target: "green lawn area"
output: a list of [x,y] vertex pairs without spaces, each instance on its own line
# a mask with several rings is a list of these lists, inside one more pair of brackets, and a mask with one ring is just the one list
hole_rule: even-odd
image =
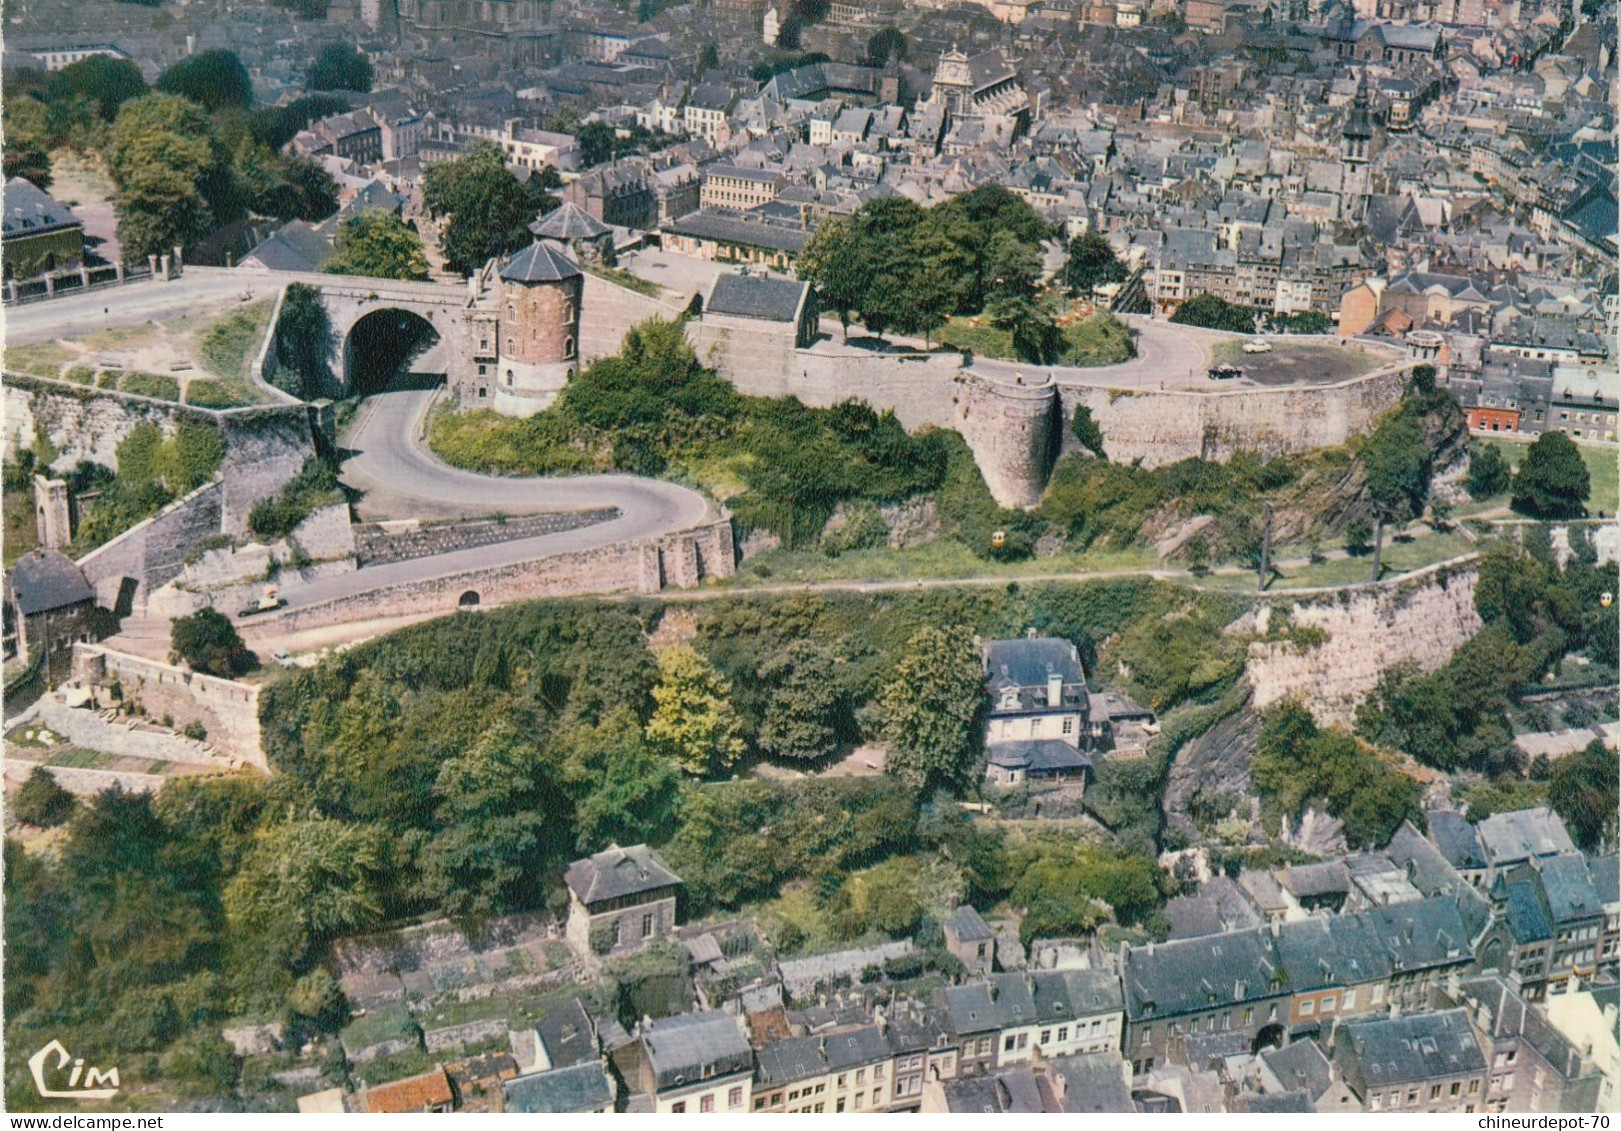
[[92,769],[103,768],[116,760],[116,756],[83,748],[74,747],[54,755],[47,760],[46,765],[67,768],[85,768]]
[[594,264],[581,263],[581,268],[588,273],[645,296],[657,299],[662,296],[662,289],[658,284],[635,275],[623,269],[606,267]]
[[[1412,542],[1404,543],[1387,540],[1382,560],[1384,579],[1481,550],[1484,544],[1471,541],[1455,528],[1442,535],[1425,528],[1414,528]],[[1281,566],[1281,574],[1272,581],[1270,591],[1364,583],[1372,580],[1372,556],[1371,552],[1359,557],[1336,556],[1318,564]],[[1256,581],[1252,570],[1241,574],[1226,573],[1205,575],[1194,582],[1202,587],[1252,592]],[[1290,546],[1277,550],[1277,558],[1285,561],[1304,557],[1304,547]]]
[[[1618,450],[1614,447],[1586,444],[1577,441],[1577,446],[1589,471],[1591,482],[1591,493],[1587,504],[1590,513],[1614,517],[1621,506],[1621,481],[1618,477]],[[1488,436],[1471,436],[1470,444],[1499,449],[1515,471],[1534,437]],[[1505,495],[1477,502],[1506,506],[1509,497]]]
[[4,351],[4,364],[6,369],[37,376],[56,377],[64,365],[73,360],[78,355],[56,340],[8,346]]
[[260,400],[256,391],[244,382],[235,380],[215,380],[193,377],[187,381],[185,392],[185,403],[201,407],[219,409],[255,404]]
[[[1073,366],[1097,366],[1114,364],[1128,360],[1135,355],[1135,347],[1126,326],[1106,312],[1068,323],[1062,330],[1066,347],[1057,364]],[[1015,360],[1009,331],[997,328],[982,317],[974,318],[958,316],[952,318],[936,335],[941,344],[982,357]]]
[[1152,568],[1157,562],[1154,550],[1145,547],[1116,552],[1067,553],[1009,563],[981,559],[955,540],[944,538],[903,550],[881,549],[850,551],[833,558],[817,552],[772,551],[747,559],[739,569],[735,585],[775,585],[787,582],[940,579],[997,576],[1011,580],[1031,576]]
[[196,338],[196,357],[208,371],[220,377],[239,380],[247,378],[249,364],[256,355],[264,337],[274,305],[272,299],[264,299],[243,306],[220,318],[200,331]]
[[135,372],[126,374],[119,380],[119,388],[122,392],[165,400],[176,401],[180,400],[180,384],[175,378],[165,375]]

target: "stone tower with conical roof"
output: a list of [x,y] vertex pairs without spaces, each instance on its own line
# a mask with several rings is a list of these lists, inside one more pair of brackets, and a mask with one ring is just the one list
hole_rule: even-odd
[[540,239],[511,256],[499,269],[501,288],[498,329],[497,372],[492,408],[506,415],[529,416],[551,405],[577,369],[583,275],[577,265],[553,243]]

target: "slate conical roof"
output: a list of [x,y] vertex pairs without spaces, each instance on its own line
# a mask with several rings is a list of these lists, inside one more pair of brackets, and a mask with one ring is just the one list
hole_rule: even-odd
[[530,229],[536,236],[565,242],[577,239],[592,239],[608,233],[611,229],[571,202],[566,202],[545,217],[531,224]]
[[499,275],[502,280],[524,283],[557,282],[582,274],[576,264],[560,251],[548,244],[537,241],[514,254],[500,270]]

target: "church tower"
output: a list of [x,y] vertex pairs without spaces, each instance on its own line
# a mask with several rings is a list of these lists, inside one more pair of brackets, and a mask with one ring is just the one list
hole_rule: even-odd
[[498,364],[493,409],[506,415],[529,416],[551,405],[577,369],[583,274],[573,261],[549,242],[538,240],[512,256],[500,269],[501,297],[498,330]]
[[1342,198],[1344,219],[1360,220],[1371,194],[1371,162],[1380,147],[1380,130],[1367,85],[1366,70],[1360,71],[1350,112],[1343,128],[1340,143],[1340,155],[1343,168]]

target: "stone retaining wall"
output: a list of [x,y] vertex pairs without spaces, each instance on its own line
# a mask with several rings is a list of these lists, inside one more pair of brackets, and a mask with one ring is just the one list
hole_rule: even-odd
[[[120,613],[141,614],[152,591],[181,575],[191,550],[204,540],[221,532],[225,493],[224,485],[217,481],[203,486],[83,557],[78,563],[96,594],[97,604]],[[135,583],[128,610],[117,609],[120,592],[127,578]]]
[[464,522],[417,524],[402,522],[359,525],[353,528],[355,547],[361,565],[372,565],[419,558],[581,528],[618,518],[621,512],[615,507],[589,510]]
[[[61,787],[78,796],[89,797],[117,785],[127,792],[157,792],[169,779],[162,775],[72,767],[44,766],[45,770]],[[9,784],[20,785],[32,772],[36,764],[8,759],[4,765],[4,779]]]
[[71,706],[48,695],[40,704],[40,719],[49,729],[69,739],[73,744],[103,753],[157,760],[216,766],[223,770],[232,768],[229,758],[222,758],[208,743],[187,738],[180,734],[140,729],[107,720],[91,709]]
[[78,643],[74,644],[72,677],[79,685],[93,689],[98,705],[112,705],[111,688],[116,683],[125,701],[138,701],[150,718],[171,717],[177,729],[195,721],[206,729],[209,744],[228,756],[266,771],[268,767],[262,745],[258,707],[259,687],[207,675],[97,645]]
[[724,520],[701,527],[653,539],[556,554],[519,563],[463,571],[414,581],[380,586],[360,593],[262,615],[253,623],[274,632],[292,632],[326,625],[420,614],[436,615],[464,609],[491,607],[518,601],[623,591],[654,593],[666,587],[691,587],[710,577],[730,577],[736,569],[730,520]]
[[452,1026],[424,1030],[424,1044],[429,1053],[447,1050],[458,1050],[468,1045],[506,1036],[508,1029],[508,1017],[503,1016]]

